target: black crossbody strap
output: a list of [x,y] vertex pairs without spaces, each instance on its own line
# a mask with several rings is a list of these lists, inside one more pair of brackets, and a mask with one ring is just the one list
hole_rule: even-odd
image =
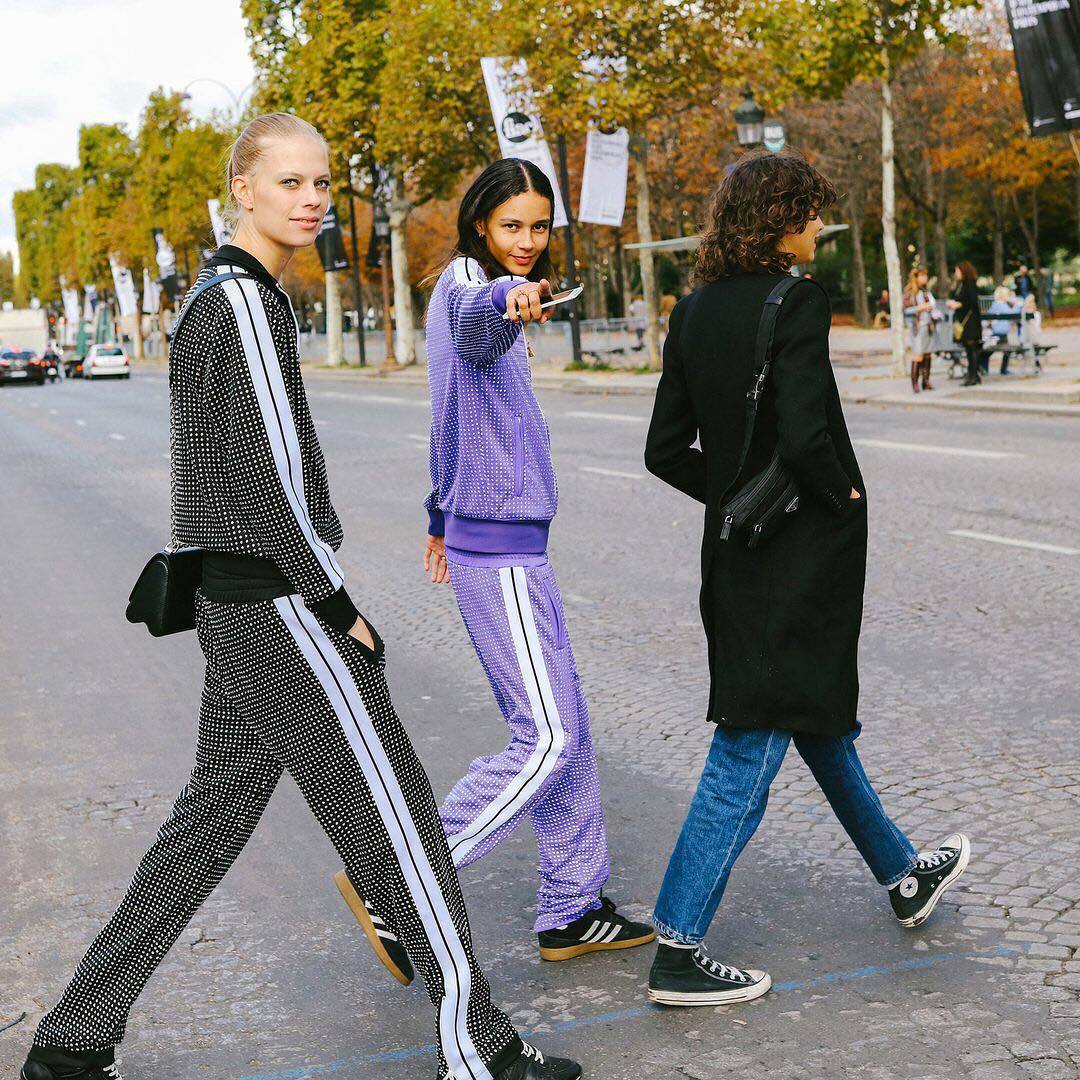
[[188,296],[172,327],[170,336],[174,338],[183,320],[192,307],[197,297],[208,288],[232,279],[245,279],[256,280],[253,275],[249,273],[233,271],[213,276],[208,278],[193,289]]
[[747,414],[744,439],[737,466],[729,490],[737,481],[745,465],[755,429],[760,398],[764,392],[772,362],[772,350],[780,307],[788,293],[802,279],[792,276],[778,283],[766,298],[758,329],[755,350],[754,377],[747,395]]

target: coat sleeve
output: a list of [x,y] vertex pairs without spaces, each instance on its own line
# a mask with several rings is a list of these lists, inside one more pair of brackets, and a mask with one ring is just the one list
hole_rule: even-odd
[[444,515],[438,504],[437,490],[438,480],[438,460],[434,426],[428,439],[430,443],[429,456],[429,468],[432,485],[432,489],[424,502],[424,506],[427,511],[429,520],[428,534],[433,537],[440,537],[444,535],[445,531]]
[[226,475],[233,506],[261,547],[309,607],[337,629],[347,633],[359,614],[345,589],[345,578],[331,547],[319,537],[311,517],[306,496],[302,452],[269,321],[255,281],[236,281],[221,285],[229,303],[219,303],[212,343],[224,372],[225,421],[223,437]]
[[830,306],[825,292],[813,282],[798,286],[790,292],[781,308],[774,341],[772,374],[781,458],[795,475],[802,489],[815,495],[839,515],[847,514],[857,501],[850,498],[852,484],[841,464],[829,432],[826,401],[835,391],[829,356]]
[[645,450],[645,465],[649,471],[672,486],[703,503],[706,499],[706,473],[704,456],[700,450],[692,447],[698,436],[698,426],[687,385],[678,343],[679,333],[685,313],[685,301],[680,301],[673,310],[669,320],[669,331],[664,345],[662,374],[657,389]]
[[528,280],[522,277],[506,276],[487,282],[481,281],[473,260],[458,258],[448,272],[453,275],[446,289],[445,298],[450,333],[456,352],[462,359],[475,364],[489,364],[506,354],[521,331],[521,324],[503,318],[506,308],[506,296],[510,289]]

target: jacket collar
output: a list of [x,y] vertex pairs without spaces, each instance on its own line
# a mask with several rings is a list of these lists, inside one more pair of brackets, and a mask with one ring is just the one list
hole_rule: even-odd
[[253,275],[262,283],[274,291],[281,291],[281,287],[278,282],[253,255],[237,246],[230,244],[221,246],[207,264],[208,266],[231,265],[239,266]]

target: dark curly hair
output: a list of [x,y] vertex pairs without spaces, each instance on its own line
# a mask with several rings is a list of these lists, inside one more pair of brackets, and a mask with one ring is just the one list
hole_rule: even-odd
[[838,195],[834,185],[800,155],[793,152],[775,154],[762,151],[744,157],[728,171],[713,196],[708,209],[706,225],[697,251],[696,274],[703,283],[742,272],[789,273],[795,256],[778,250],[779,241],[789,233],[802,231],[812,217],[820,214],[837,201]]

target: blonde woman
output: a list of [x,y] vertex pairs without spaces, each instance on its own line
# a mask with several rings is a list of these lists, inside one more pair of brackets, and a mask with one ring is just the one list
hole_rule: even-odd
[[384,675],[384,643],[350,598],[335,553],[343,538],[300,374],[295,315],[279,279],[296,250],[314,243],[330,198],[328,150],[317,130],[293,115],[268,114],[251,121],[231,150],[228,192],[239,221],[233,238],[206,266],[188,297],[170,346],[173,539],[204,550],[203,582],[197,598],[197,634],[207,662],[195,766],[118,909],[94,941],[57,1005],[41,1019],[21,1080],[119,1080],[115,1054],[137,995],[203,901],[222,878],[251,835],[283,771],[289,771],[347,868],[381,912],[381,925],[423,977],[436,1012],[440,1077],[456,1080],[576,1080],[582,1073],[573,1062],[547,1058],[522,1042],[509,1019],[491,1003],[488,984],[473,955],[467,913],[428,779],[392,706]]
[[904,312],[909,331],[909,346],[912,356],[910,372],[912,391],[917,394],[921,390],[933,390],[930,375],[935,324],[941,317],[934,297],[929,287],[929,276],[925,268],[912,268],[903,298]]

